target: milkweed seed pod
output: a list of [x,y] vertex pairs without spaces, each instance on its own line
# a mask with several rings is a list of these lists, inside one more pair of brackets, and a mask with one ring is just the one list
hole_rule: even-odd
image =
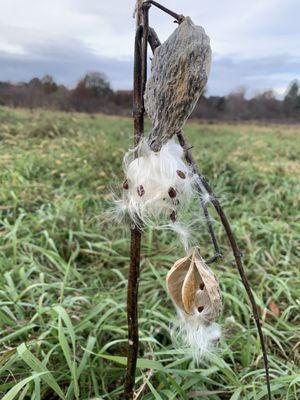
[[160,45],[155,51],[151,65],[151,74],[147,83],[144,98],[146,111],[152,122],[152,129],[149,136],[149,142],[153,150],[158,150],[174,135],[180,132],[195,106],[206,85],[210,71],[211,57],[210,41],[203,28],[194,24],[190,17],[186,17],[165,42]]
[[220,338],[221,332],[219,325],[214,322],[221,312],[222,306],[221,296],[218,282],[210,268],[205,263],[200,254],[197,248],[191,250],[189,254],[175,263],[169,272],[166,279],[168,290],[177,309],[179,317],[179,321],[175,326],[175,333],[178,332],[184,341],[192,350],[194,358],[198,361],[208,355]]

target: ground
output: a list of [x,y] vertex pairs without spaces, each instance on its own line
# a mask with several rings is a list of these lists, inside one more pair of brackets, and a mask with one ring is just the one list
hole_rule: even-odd
[[[129,230],[127,226],[112,220],[107,210],[110,203],[110,193],[118,190],[123,180],[121,164],[123,154],[132,143],[132,123],[130,119],[95,115],[0,109],[0,344],[0,391],[5,399],[121,399],[127,341],[126,336],[126,279],[128,271]],[[260,309],[269,355],[274,399],[300,399],[300,312],[300,271],[297,262],[297,238],[299,244],[299,186],[300,126],[268,125],[270,126],[189,123],[185,131],[201,169],[215,189],[231,221],[244,255],[245,266]],[[197,366],[182,349],[172,346],[168,328],[176,316],[165,286],[165,277],[173,262],[184,255],[176,237],[168,232],[145,231],[143,238],[139,306],[141,347],[137,375],[137,388],[145,383],[144,399],[263,399],[266,393],[262,359],[258,337],[244,290],[234,265],[221,227],[212,209],[216,221],[214,226],[225,255],[224,261],[212,266],[221,283],[224,305],[222,322],[224,334],[218,351],[209,362]],[[198,240],[205,256],[213,254],[202,217],[199,212]]]

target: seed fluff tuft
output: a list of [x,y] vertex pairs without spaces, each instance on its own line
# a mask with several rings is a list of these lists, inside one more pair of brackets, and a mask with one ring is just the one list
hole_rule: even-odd
[[123,185],[122,199],[116,200],[115,204],[118,211],[123,214],[125,210],[132,220],[140,227],[145,226],[168,228],[178,233],[185,247],[188,247],[189,228],[182,225],[179,220],[181,210],[187,209],[194,196],[195,191],[194,180],[194,175],[183,160],[183,151],[180,145],[176,144],[173,140],[168,141],[158,152],[152,151],[146,141],[142,140],[140,144],[135,148],[128,151],[124,158],[123,163],[125,178]]
[[208,323],[204,320],[202,316],[194,314],[193,315],[189,315],[183,312],[176,306],[178,317],[173,324],[170,330],[172,340],[175,346],[182,348],[185,347],[187,351],[197,364],[204,360],[208,360],[211,355],[215,353],[217,345],[221,337],[221,328],[219,324],[214,322]]

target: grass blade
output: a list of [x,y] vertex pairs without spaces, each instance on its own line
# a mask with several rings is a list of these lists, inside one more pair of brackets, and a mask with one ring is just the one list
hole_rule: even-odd
[[22,360],[34,371],[39,373],[43,373],[46,375],[42,375],[42,379],[56,392],[61,399],[65,400],[65,396],[55,379],[49,370],[30,352],[24,343],[22,343],[22,344],[18,346],[17,351]]

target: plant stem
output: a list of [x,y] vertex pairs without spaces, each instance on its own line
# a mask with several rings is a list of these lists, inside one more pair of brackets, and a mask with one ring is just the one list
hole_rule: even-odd
[[[128,343],[128,348],[127,363],[124,387],[124,399],[128,400],[133,399],[135,379],[136,367],[139,343],[138,324],[138,290],[140,267],[141,231],[134,223],[131,229],[130,266],[129,267],[127,298]],[[134,134],[134,145],[137,146],[143,136],[144,126],[144,117],[143,98],[142,59],[142,39],[143,29],[139,22],[137,26],[135,38],[134,65],[134,79],[133,102]],[[137,15],[137,20],[141,22],[141,15]],[[141,9],[139,6],[136,11],[141,14]]]
[[135,376],[138,353],[139,342],[138,325],[138,293],[139,273],[140,259],[141,237],[141,232],[135,225],[131,230],[131,254],[130,267],[128,279],[127,308],[128,334],[128,349],[127,364],[124,388],[124,398],[129,400],[133,398],[133,393],[135,381]]

